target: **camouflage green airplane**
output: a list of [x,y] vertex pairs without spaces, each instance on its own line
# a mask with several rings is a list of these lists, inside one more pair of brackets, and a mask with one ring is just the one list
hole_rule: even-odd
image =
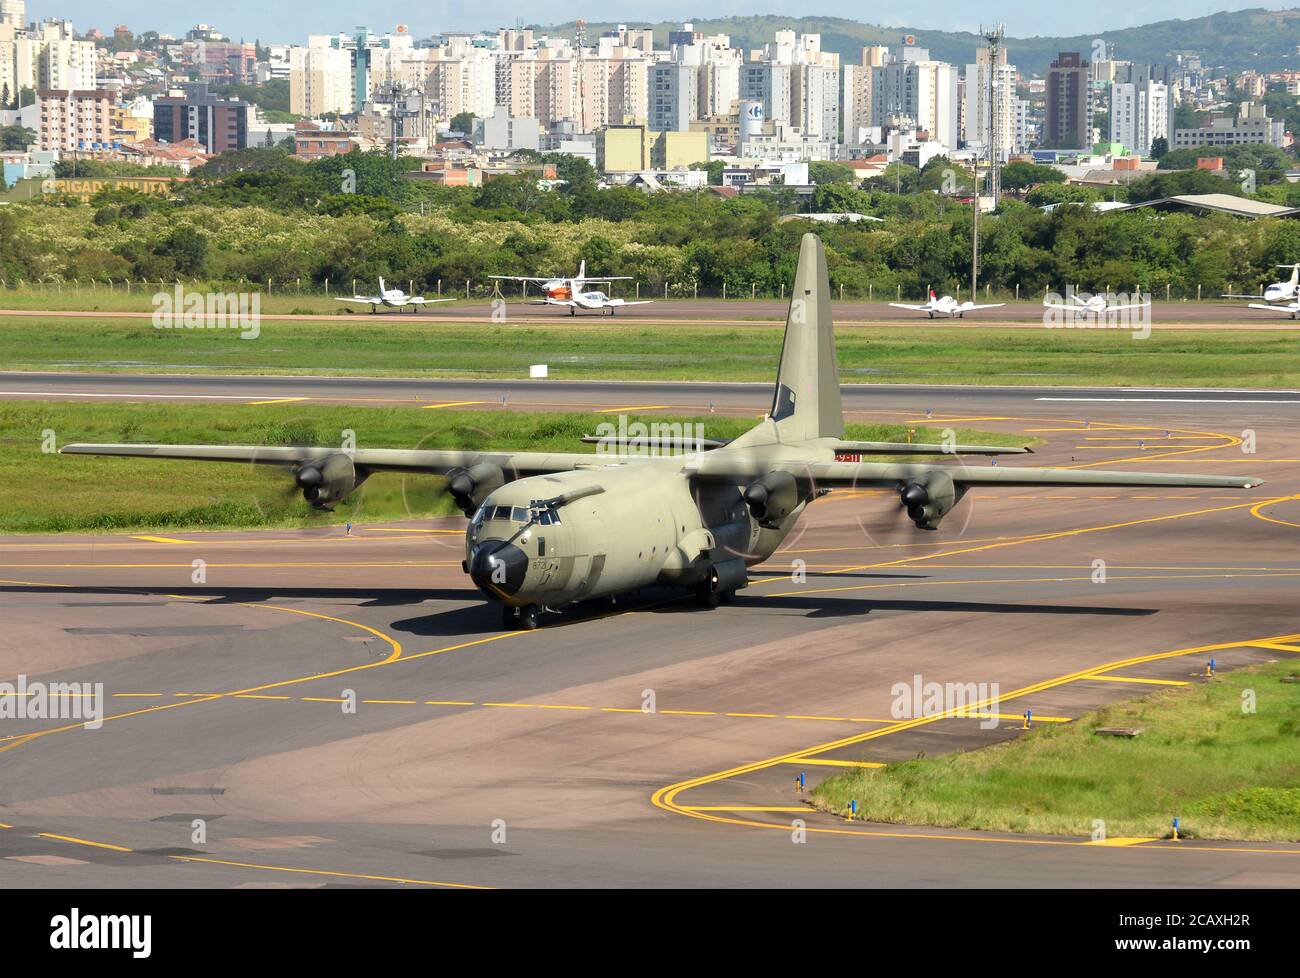
[[771,557],[812,500],[835,488],[892,488],[916,527],[933,531],[972,486],[1077,486],[1254,488],[1262,480],[1249,478],[861,460],[870,455],[1011,454],[1027,449],[845,441],[826,263],[820,239],[808,233],[802,241],[771,411],[764,421],[733,441],[672,445],[694,451],[656,455],[363,449],[105,444],[73,444],[61,449],[66,453],[262,463],[288,467],[308,503],[329,510],[377,470],[432,474],[446,478],[446,490],[469,519],[463,568],[487,598],[501,602],[506,627],[536,628],[540,612],[598,597],[610,598],[655,585],[693,589],[700,603],[711,608],[747,586],[747,568]]

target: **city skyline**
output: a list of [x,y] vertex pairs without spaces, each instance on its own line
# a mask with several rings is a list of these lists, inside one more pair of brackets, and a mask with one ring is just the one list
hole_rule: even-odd
[[[138,31],[153,30],[178,34],[203,21],[236,38],[299,42],[309,34],[352,30],[359,21],[381,31],[403,23],[417,36],[445,30],[484,30],[542,21],[535,7],[495,1],[472,3],[455,0],[436,13],[406,0],[377,0],[359,13],[355,5],[329,0],[312,4],[310,19],[305,20],[302,8],[232,0],[217,7],[200,0],[180,0],[163,9],[152,3],[123,1],[111,5],[111,12],[93,0],[28,0],[27,14],[29,21],[55,16],[107,31],[120,22]],[[975,31],[982,19],[1005,21],[1010,39],[1038,36],[1071,37],[1174,19],[1189,19],[1213,13],[1256,8],[1278,10],[1295,8],[1294,3],[1247,0],[1213,0],[1209,2],[1136,7],[1116,0],[1106,0],[1090,5],[1083,17],[1074,8],[1049,8],[1023,0],[1001,4],[996,12],[968,0],[951,3],[929,0],[894,9],[880,8],[868,15],[846,0],[827,0],[808,16],[839,17],[877,26],[952,31]],[[547,7],[546,23],[558,24],[578,18],[633,23],[787,14],[789,8],[772,0],[717,0],[701,10],[699,4],[674,0],[650,8],[627,0],[599,5],[563,0]]]

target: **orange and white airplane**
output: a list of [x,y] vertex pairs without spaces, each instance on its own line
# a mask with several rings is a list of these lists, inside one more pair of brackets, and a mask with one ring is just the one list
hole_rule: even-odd
[[615,280],[629,280],[632,276],[610,276],[588,277],[585,271],[585,260],[582,260],[577,275],[569,277],[489,276],[496,280],[525,282],[540,285],[543,297],[536,304],[556,305],[568,307],[571,315],[575,315],[578,309],[593,311],[607,311],[613,316],[617,308],[630,305],[647,304],[653,300],[628,300],[610,297],[605,292],[583,288],[588,283],[608,283]]

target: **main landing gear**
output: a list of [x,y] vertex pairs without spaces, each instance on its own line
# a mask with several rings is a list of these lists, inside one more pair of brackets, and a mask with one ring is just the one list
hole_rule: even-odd
[[538,627],[540,608],[535,604],[529,604],[517,608],[506,605],[502,607],[502,625],[504,629],[534,630]]
[[734,589],[719,591],[714,590],[707,580],[696,585],[694,591],[696,604],[707,609],[713,609],[722,604],[731,604],[734,600],[736,593]]

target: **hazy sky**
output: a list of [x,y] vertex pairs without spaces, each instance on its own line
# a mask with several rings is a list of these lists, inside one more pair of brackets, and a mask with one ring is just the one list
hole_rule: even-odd
[[[198,22],[207,22],[235,38],[301,42],[310,33],[332,33],[353,28],[361,22],[383,32],[402,22],[418,37],[443,29],[479,29],[513,25],[515,20],[561,22],[584,16],[590,20],[686,19],[743,14],[788,13],[793,7],[787,0],[671,0],[553,0],[545,4],[500,0],[447,0],[436,4],[423,0],[181,0],[27,0],[28,20],[57,16],[71,19],[79,30],[94,26],[106,31],[119,22],[139,32],[150,28],[178,34]],[[1038,0],[996,0],[980,3],[969,0],[912,0],[908,4],[867,5],[849,0],[819,0],[800,9],[821,15],[840,16],[888,26],[946,29],[973,29],[982,21],[1004,20],[1010,36],[1095,34],[1100,31],[1178,17],[1191,18],[1217,11],[1253,7],[1283,8],[1297,4],[1264,0],[1190,0],[1178,3],[1167,0],[1138,5],[1128,0],[1093,0],[1081,9],[1069,4],[1045,4]]]

